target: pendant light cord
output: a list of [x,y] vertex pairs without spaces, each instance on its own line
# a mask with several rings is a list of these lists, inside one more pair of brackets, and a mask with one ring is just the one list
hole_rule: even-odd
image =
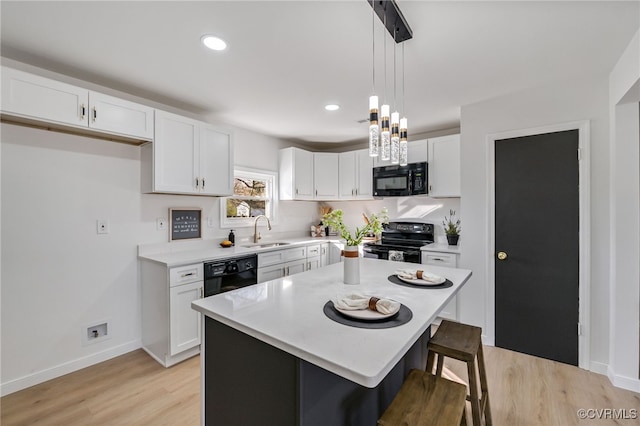
[[372,3],[372,94],[375,94],[375,8]]
[[397,104],[397,98],[396,79],[397,81],[396,74],[396,45],[397,43],[395,42],[396,36],[396,30],[394,26],[394,47],[393,51],[394,69],[394,107],[397,111],[398,102]]

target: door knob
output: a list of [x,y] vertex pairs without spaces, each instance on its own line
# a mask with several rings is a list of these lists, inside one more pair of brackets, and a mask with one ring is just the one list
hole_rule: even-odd
[[500,260],[504,260],[508,258],[507,253],[500,251],[499,253],[498,251],[497,258]]

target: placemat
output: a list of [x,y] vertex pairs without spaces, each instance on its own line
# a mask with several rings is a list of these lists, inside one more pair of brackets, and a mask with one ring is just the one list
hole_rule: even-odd
[[401,280],[394,274],[387,277],[389,281],[395,284],[412,288],[433,289],[440,289],[447,288],[453,286],[453,282],[448,279],[443,283],[438,285],[429,286],[421,285],[415,285],[405,282]]
[[323,307],[323,311],[328,318],[338,323],[353,327],[371,329],[380,329],[396,327],[404,324],[410,321],[413,315],[411,310],[409,308],[402,304],[397,315],[388,318],[372,321],[362,320],[346,317],[336,310],[332,301],[328,301]]

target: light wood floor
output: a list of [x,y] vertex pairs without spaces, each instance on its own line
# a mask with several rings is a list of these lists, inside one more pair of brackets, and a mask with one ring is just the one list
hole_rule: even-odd
[[[200,420],[200,372],[199,357],[195,357],[168,369],[163,368],[140,349],[119,357],[4,397],[0,401],[1,416],[0,422],[3,426],[22,425],[198,425]],[[601,420],[597,419],[579,420],[577,409],[616,409],[637,410],[640,417],[640,394],[615,388],[611,385],[606,377],[570,366],[493,347],[485,347],[486,366],[494,425],[503,426],[640,425],[640,419]],[[446,371],[452,377],[466,378],[465,366],[457,361],[445,362]]]

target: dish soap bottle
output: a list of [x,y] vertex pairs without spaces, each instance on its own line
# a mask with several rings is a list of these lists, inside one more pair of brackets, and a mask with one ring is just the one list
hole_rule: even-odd
[[231,245],[235,245],[235,235],[233,231],[234,230],[230,230],[230,232],[228,236],[228,240],[233,244]]

